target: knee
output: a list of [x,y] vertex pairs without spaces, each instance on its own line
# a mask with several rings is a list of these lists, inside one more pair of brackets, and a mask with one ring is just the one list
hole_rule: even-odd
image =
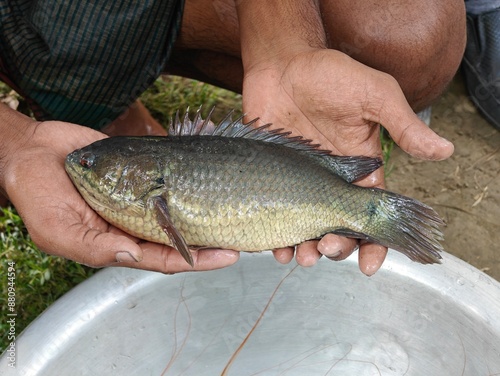
[[406,1],[388,4],[382,0],[373,0],[369,2],[362,0],[339,1],[335,0],[323,0],[323,17],[328,35],[330,47],[345,52],[357,60],[367,65],[390,74],[398,81],[409,102],[416,111],[428,105],[441,94],[456,73],[462,57],[465,46],[466,31],[464,2],[460,0],[437,1],[431,0],[414,2]]

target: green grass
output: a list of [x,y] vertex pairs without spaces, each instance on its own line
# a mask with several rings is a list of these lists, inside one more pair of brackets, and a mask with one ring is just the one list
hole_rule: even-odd
[[393,168],[393,164],[389,161],[393,150],[396,144],[392,139],[388,132],[385,128],[381,127],[380,137],[382,148],[382,157],[384,164],[384,173],[386,180],[391,173]]
[[[9,327],[7,323],[8,306],[7,302],[9,281],[7,275],[9,262],[15,262],[16,280],[16,331],[17,335],[34,319],[53,302],[73,287],[95,273],[95,270],[58,257],[49,256],[39,251],[32,242],[20,218],[13,207],[0,209],[0,310],[2,320],[0,322],[0,353],[8,346],[7,334]],[[164,125],[168,124],[171,115],[178,109],[183,113],[189,105],[193,111],[201,104],[205,105],[202,112],[205,116],[212,106],[217,106],[213,117],[215,121],[221,119],[229,109],[235,109],[237,113],[241,113],[241,96],[234,93],[199,82],[178,77],[162,77],[155,82],[153,86],[142,95],[141,99],[154,117]],[[384,157],[386,165],[394,144],[386,135],[382,134]],[[0,83],[0,95],[13,95],[8,87]],[[20,102],[20,108],[23,113],[29,114],[27,107],[20,98],[16,97]],[[391,169],[386,167],[386,173]]]
[[[8,299],[8,287],[15,283],[15,295],[16,329],[17,335],[36,317],[53,302],[70,289],[93,274],[95,270],[58,257],[49,256],[39,251],[31,240],[21,219],[12,207],[0,208],[0,303],[2,320],[0,322],[0,350],[5,349],[9,342],[7,336],[9,328],[7,321],[9,312]],[[14,281],[8,278],[8,268],[13,262],[16,275]]]
[[141,100],[148,109],[154,118],[159,121],[162,125],[167,126],[171,118],[178,109],[182,115],[189,107],[191,113],[202,105],[202,113],[205,117],[214,106],[213,120],[220,120],[226,115],[229,110],[234,109],[237,114],[241,114],[241,95],[197,81],[174,76],[166,76],[159,79],[141,96]]

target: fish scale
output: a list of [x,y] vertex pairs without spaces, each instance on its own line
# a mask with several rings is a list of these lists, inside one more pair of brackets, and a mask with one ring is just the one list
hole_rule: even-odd
[[82,196],[94,210],[110,223],[135,236],[147,240],[175,246],[189,263],[193,261],[187,246],[232,249],[242,251],[258,251],[291,246],[331,233],[366,240],[399,250],[412,259],[424,263],[439,262],[442,236],[439,227],[444,223],[431,208],[413,199],[383,190],[355,186],[352,182],[372,172],[380,166],[380,160],[371,158],[332,156],[299,138],[291,138],[277,131],[268,131],[266,126],[255,130],[250,124],[226,119],[211,131],[199,123],[204,122],[198,115],[192,123],[186,116],[181,124],[177,117],[173,133],[168,137],[116,137],[102,140],[71,153],[66,160],[66,170]]
[[[219,185],[214,185],[209,189],[194,192],[189,190],[190,179],[184,179],[179,183],[173,181],[169,191],[170,212],[174,223],[180,229],[188,243],[194,245],[203,245],[194,230],[197,226],[197,218],[209,216],[211,225],[211,230],[205,239],[209,239],[210,243],[226,248],[253,251],[286,246],[320,236],[327,224],[335,220],[333,211],[329,210],[331,193],[320,188],[325,177],[334,180],[338,178],[313,165],[312,161],[292,158],[296,154],[286,155],[291,150],[284,148],[275,148],[270,144],[263,146],[262,153],[253,157],[249,166],[246,155],[239,159],[237,155],[223,168],[215,163],[212,178],[223,186],[231,186],[231,191],[221,190]],[[178,171],[190,171],[193,178],[199,175],[196,171],[203,170],[214,163],[205,157],[206,153],[201,147],[189,152]],[[233,146],[240,148],[251,148],[251,141],[242,139]],[[288,233],[284,237],[279,228],[282,223],[288,223]],[[232,208],[232,215],[219,214],[219,208]],[[221,236],[220,228],[231,228],[231,236]],[[211,139],[209,144],[218,144],[225,143],[224,139]],[[307,176],[302,173],[301,165],[310,170]],[[323,227],[318,229],[317,222],[324,222]],[[262,183],[258,177],[268,177]],[[290,169],[292,163],[298,169]],[[271,157],[274,163],[267,163]],[[286,196],[295,199],[287,201]],[[295,194],[291,194],[292,186]],[[268,206],[274,206],[271,211]]]

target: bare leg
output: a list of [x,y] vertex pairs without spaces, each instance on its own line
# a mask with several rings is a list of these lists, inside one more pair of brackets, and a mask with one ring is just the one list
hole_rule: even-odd
[[130,106],[128,110],[103,129],[103,132],[111,136],[130,136],[153,135],[165,135],[166,131],[151,115],[141,102],[138,100]]
[[[456,73],[464,52],[466,32],[464,2],[460,0],[451,0],[439,2],[429,1],[402,1],[372,0],[368,2],[360,0],[322,0],[324,24],[336,26],[328,35],[331,47],[346,53],[357,60],[373,68],[390,74],[397,79],[410,104],[417,110],[422,109],[439,96]],[[357,16],[354,17],[341,17],[346,14]],[[336,11],[327,11],[335,7]]]
[[[450,0],[439,2],[429,0],[413,2],[408,0],[404,1],[372,0],[368,2],[360,0],[321,0],[322,17],[328,37],[329,47],[342,51],[368,66],[390,74],[398,81],[409,102],[415,110],[420,110],[437,98],[450,82],[460,63],[465,44],[465,13],[463,0]],[[188,76],[241,92],[243,73],[241,65],[238,22],[233,0],[187,0],[182,28],[169,69],[173,73]]]
[[1,193],[0,194],[0,208],[6,207],[7,206],[9,202],[7,198]]

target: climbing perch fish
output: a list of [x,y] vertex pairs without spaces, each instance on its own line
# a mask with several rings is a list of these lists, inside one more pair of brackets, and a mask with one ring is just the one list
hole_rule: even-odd
[[332,233],[365,240],[398,250],[413,260],[423,263],[439,262],[442,236],[440,228],[443,222],[432,208],[416,200],[380,189],[359,187],[351,183],[380,168],[381,162],[378,158],[334,156],[299,137],[292,137],[280,130],[269,130],[269,124],[255,129],[255,120],[245,124],[241,118],[233,121],[230,114],[214,128],[209,116],[204,121],[198,112],[192,122],[187,115],[180,119],[178,114],[171,124],[168,137],[114,137],[101,140],[67,155],[65,167],[74,184],[88,204],[108,222],[134,236],[151,241],[171,245],[177,249],[189,264],[194,265],[189,248],[205,247],[231,249],[241,251],[258,251],[291,246]]

